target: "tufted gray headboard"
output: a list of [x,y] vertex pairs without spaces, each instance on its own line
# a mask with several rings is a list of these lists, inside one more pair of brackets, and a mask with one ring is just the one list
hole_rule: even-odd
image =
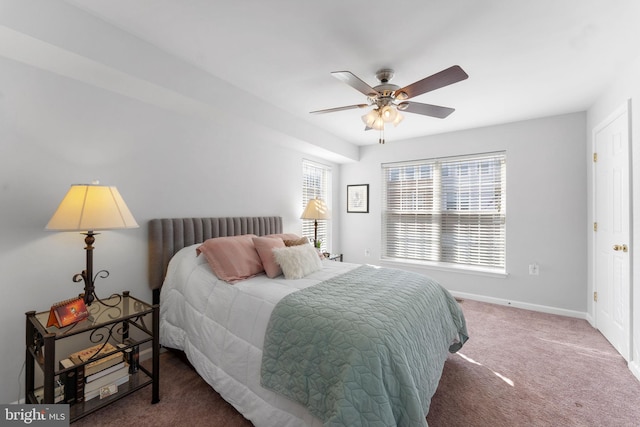
[[250,234],[262,235],[282,233],[282,217],[276,216],[266,217],[223,217],[201,218],[176,218],[154,219],[150,220],[148,225],[149,257],[149,284],[153,291],[153,304],[159,303],[159,294],[167,269],[168,264],[173,255],[183,248],[197,243],[201,243],[210,238]]

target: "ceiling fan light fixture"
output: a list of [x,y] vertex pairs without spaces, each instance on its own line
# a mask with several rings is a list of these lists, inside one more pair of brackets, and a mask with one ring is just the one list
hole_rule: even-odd
[[376,130],[384,130],[384,127],[385,123],[381,116],[379,116],[374,122],[372,126],[371,127]]
[[373,128],[373,125],[376,120],[379,116],[378,109],[373,109],[366,114],[362,116],[362,120],[364,124],[368,127]]
[[362,116],[362,120],[368,128],[379,130],[383,130],[384,128],[385,122],[382,116],[381,109],[373,109],[367,114]]
[[396,115],[392,123],[393,123],[394,127],[397,127],[400,122],[404,119],[404,117],[401,113],[396,111]]
[[398,113],[396,109],[389,105],[385,105],[382,109],[380,114],[384,122],[387,123],[393,122],[396,118]]

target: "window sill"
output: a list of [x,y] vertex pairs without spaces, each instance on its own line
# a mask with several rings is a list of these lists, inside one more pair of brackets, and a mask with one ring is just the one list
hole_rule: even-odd
[[457,273],[483,276],[499,278],[507,278],[509,274],[505,271],[501,271],[494,269],[479,267],[454,267],[449,264],[401,259],[387,258],[381,258],[380,261],[383,264],[389,264],[390,266],[397,265],[395,266],[402,265],[406,266],[409,265],[430,270],[436,270]]

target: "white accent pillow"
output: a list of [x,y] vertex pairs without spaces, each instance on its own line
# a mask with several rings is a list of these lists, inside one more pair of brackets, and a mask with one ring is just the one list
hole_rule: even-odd
[[304,277],[311,273],[322,269],[322,263],[315,248],[309,244],[280,248],[274,248],[273,253],[276,261],[280,266],[286,279],[299,279]]

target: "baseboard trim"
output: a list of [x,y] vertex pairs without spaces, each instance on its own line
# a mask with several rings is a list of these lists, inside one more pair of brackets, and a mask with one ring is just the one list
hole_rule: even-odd
[[591,326],[595,328],[595,320],[592,314],[588,312],[586,314],[586,319],[589,323]]
[[628,363],[628,367],[634,376],[640,381],[640,363],[637,361],[632,361]]
[[588,315],[586,312],[582,312],[553,307],[534,304],[491,297],[460,292],[450,291],[453,296],[457,298],[467,299],[482,302],[525,309],[540,312],[588,320]]

